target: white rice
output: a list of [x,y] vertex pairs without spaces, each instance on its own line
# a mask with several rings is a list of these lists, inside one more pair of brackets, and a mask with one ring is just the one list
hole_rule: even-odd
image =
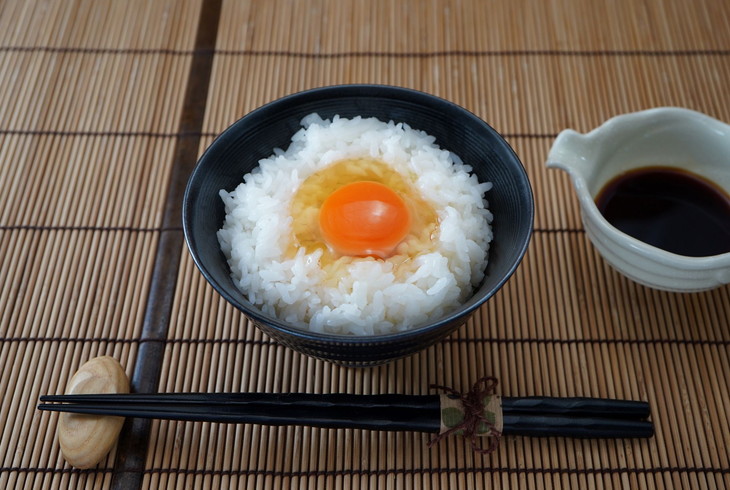
[[[217,237],[228,260],[234,282],[253,304],[287,322],[318,332],[360,335],[381,334],[405,330],[430,319],[436,319],[457,308],[483,279],[491,233],[491,216],[483,196],[491,187],[491,183],[480,183],[458,157],[437,147],[435,138],[401,123],[385,123],[373,118],[346,119],[335,116],[330,122],[312,114],[304,118],[287,151],[275,149],[272,156],[263,160],[232,193],[220,191],[227,217]],[[288,207],[299,185],[309,176],[333,163],[349,158],[372,158],[386,162],[403,175],[413,175],[412,184],[439,214],[439,233],[433,250],[416,257],[408,267],[396,267],[387,259],[343,257],[337,261],[341,276],[333,282],[318,264],[322,250],[307,254],[302,247],[294,256],[284,254],[290,245],[292,220]]]

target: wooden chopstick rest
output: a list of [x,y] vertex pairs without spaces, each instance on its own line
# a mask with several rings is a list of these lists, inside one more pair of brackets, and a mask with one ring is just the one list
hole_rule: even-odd
[[[106,457],[116,442],[124,421],[124,417],[74,414],[70,413],[61,413],[58,427],[58,437],[64,459],[72,466],[82,469],[93,467]],[[66,394],[105,393],[130,393],[129,380],[123,368],[117,360],[108,356],[102,356],[90,360],[83,364],[70,380],[66,390]]]

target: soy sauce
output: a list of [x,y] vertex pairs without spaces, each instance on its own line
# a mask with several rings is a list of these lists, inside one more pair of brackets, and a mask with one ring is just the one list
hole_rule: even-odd
[[730,252],[730,197],[716,185],[695,174],[677,169],[665,167],[647,167],[628,172],[617,177],[604,186],[596,198],[597,208],[611,224],[625,233],[648,244],[676,254],[694,257],[702,257]]

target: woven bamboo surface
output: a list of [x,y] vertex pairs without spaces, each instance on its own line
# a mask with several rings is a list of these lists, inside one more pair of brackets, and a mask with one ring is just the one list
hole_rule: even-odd
[[[564,172],[545,170],[544,161],[556,133],[568,127],[586,132],[613,115],[658,106],[683,106],[730,122],[730,4],[722,0],[585,2],[578,0],[329,1],[77,1],[7,0],[0,2],[0,285],[0,487],[5,488],[570,488],[730,488],[730,319],[730,287],[697,294],[665,293],[639,286],[608,267],[583,233],[574,192]],[[178,212],[186,179],[198,156],[221,130],[249,111],[280,96],[316,86],[359,82],[387,83],[423,90],[464,105],[505,135],[525,164],[536,198],[535,234],[523,263],[508,284],[454,335],[417,355],[378,368],[348,369],[304,357],[268,339],[214,293],[194,266],[183,243]],[[612,441],[506,437],[492,456],[474,455],[458,437],[429,448],[426,434],[170,422],[127,425],[118,448],[94,470],[74,470],[62,460],[56,436],[57,416],[34,409],[40,394],[63,392],[68,379],[84,361],[106,353],[120,360],[135,383],[162,391],[283,391],[427,394],[432,383],[466,389],[482,375],[497,375],[502,395],[596,396],[649,400],[657,433],[653,439]]]

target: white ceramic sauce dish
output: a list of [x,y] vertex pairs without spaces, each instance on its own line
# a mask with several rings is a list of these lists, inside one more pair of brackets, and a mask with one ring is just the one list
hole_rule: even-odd
[[679,292],[694,292],[706,290],[730,283],[730,253],[700,257],[691,257],[672,253],[648,244],[620,231],[606,220],[595,203],[596,197],[606,184],[616,177],[637,168],[661,166],[685,170],[711,181],[730,195],[730,125],[700,113],[682,108],[665,107],[617,116],[585,135],[567,129],[558,135],[548,155],[547,167],[565,170],[570,176],[579,200],[583,225],[590,240],[606,261],[624,275],[641,284],[658,289]]

